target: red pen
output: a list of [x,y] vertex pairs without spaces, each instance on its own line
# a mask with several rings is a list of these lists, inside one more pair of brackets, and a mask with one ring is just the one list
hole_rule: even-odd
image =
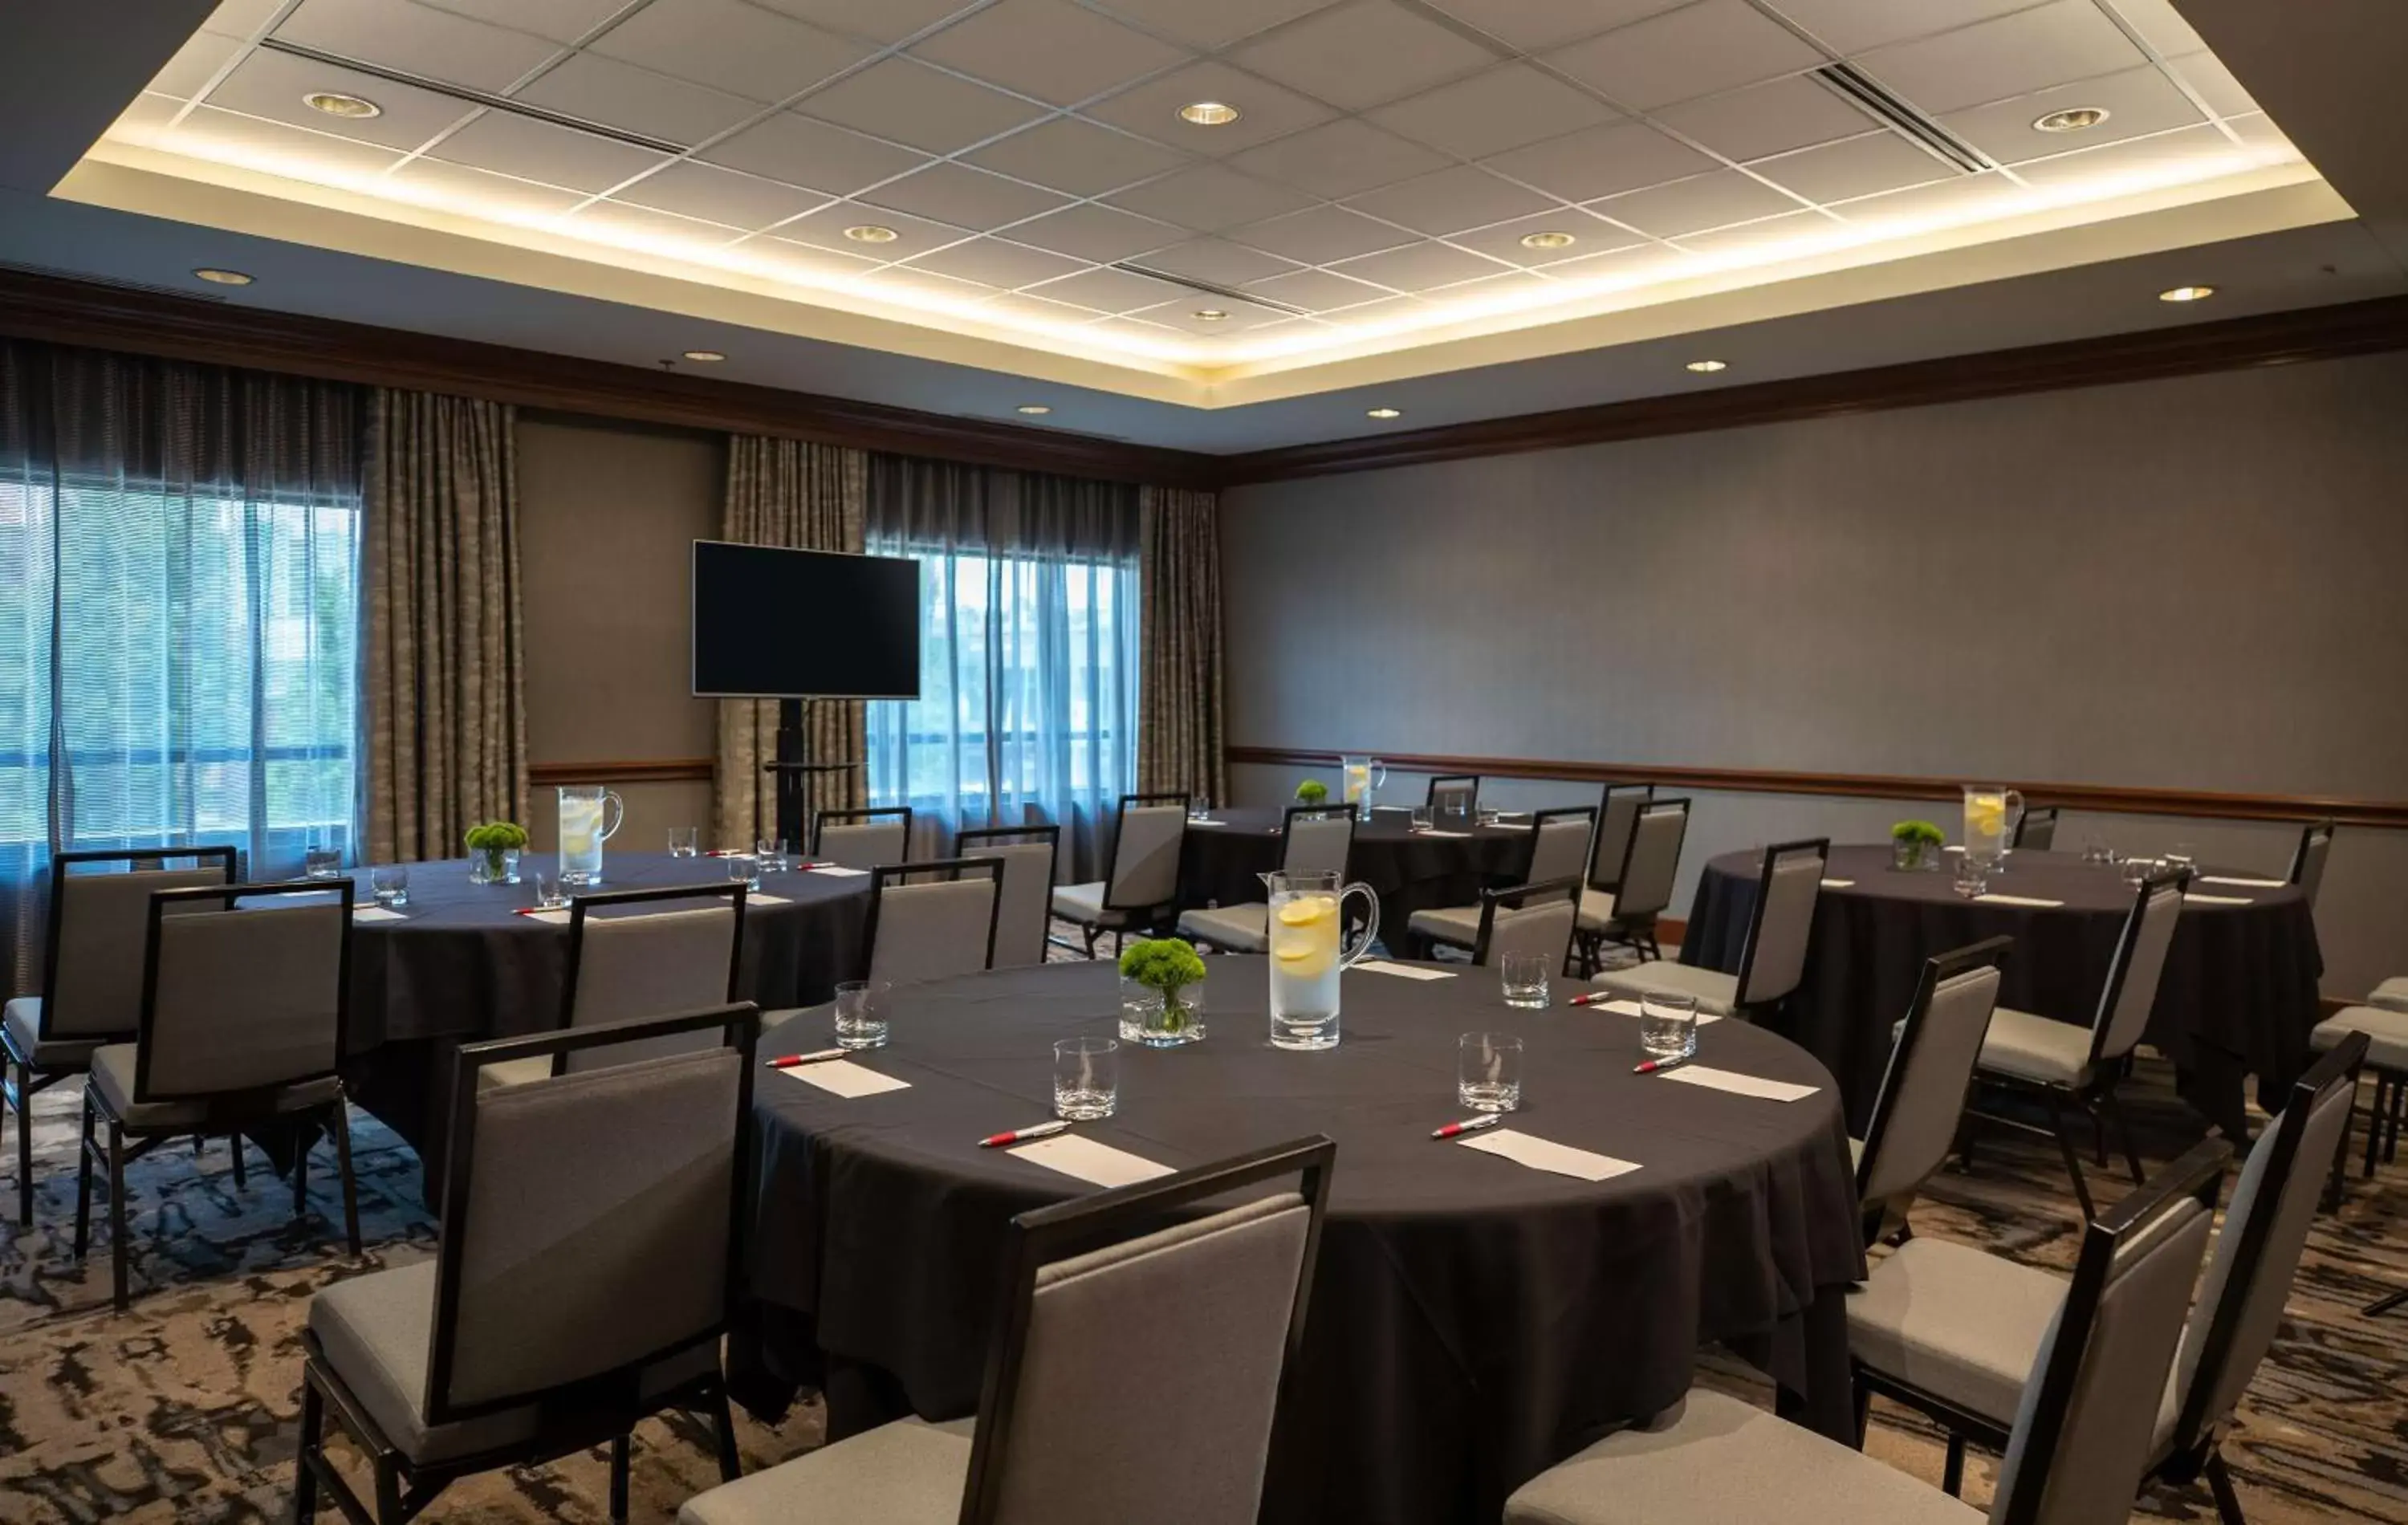
[[1054,1120],[1017,1129],[996,1133],[978,1141],[981,1148],[1001,1147],[1054,1135],[1064,1131],[1073,1126],[1069,1120]]
[[767,1067],[781,1070],[808,1064],[828,1061],[846,1057],[850,1051],[839,1047],[774,1057],[766,1061]]
[[1447,1140],[1495,1126],[1504,1121],[1503,1115],[1492,1113],[1471,1119],[1450,1123],[1433,1130],[1430,1136],[1435,1140]]
[[1633,1074],[1646,1075],[1679,1067],[1689,1060],[1685,1057],[1644,1061],[1634,1067]]
[[1568,1004],[1584,1007],[1603,1004],[1616,999],[1614,993],[1608,991],[1597,991],[1571,997]]

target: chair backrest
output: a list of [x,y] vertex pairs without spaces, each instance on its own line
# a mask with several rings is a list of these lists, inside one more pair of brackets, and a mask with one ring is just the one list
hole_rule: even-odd
[[[1175,1517],[1185,1525],[1253,1525],[1260,1508],[1274,1412],[1301,1339],[1336,1146],[1316,1138],[1021,1215],[1011,1227],[962,1510],[962,1525],[1114,1525]],[[1158,1225],[1234,1191],[1254,1200],[1167,1229]],[[1262,1197],[1247,1188],[1294,1176],[1298,1186]],[[1177,1415],[1176,1442],[1167,1443],[1163,1415]]]
[[2356,1076],[2369,1040],[2365,1033],[2353,1033],[2313,1066],[2292,1087],[2283,1112],[2260,1134],[2242,1170],[2186,1332],[2174,1379],[2183,1403],[2172,1439],[2177,1449],[2196,1447],[2230,1417],[2277,1332],[2324,1185],[2326,1168],[2342,1146],[2355,1098]]
[[903,861],[907,856],[913,813],[910,807],[878,807],[874,808],[822,810],[814,818],[811,856],[847,867],[869,870]]
[[1640,807],[1617,881],[1614,918],[1627,924],[1651,918],[1670,905],[1690,806],[1688,798],[1673,798],[1648,800]]
[[353,884],[344,881],[199,886],[156,891],[151,895],[144,964],[134,1100],[143,1101],[229,1097],[332,1076],[343,1056],[347,1029]]
[[1005,865],[998,858],[961,858],[887,866],[875,870],[865,937],[867,976],[873,982],[907,983],[982,971],[992,967]]
[[1325,871],[1337,873],[1342,881],[1347,873],[1356,821],[1354,812],[1344,807],[1292,805],[1283,813],[1282,869],[1289,872]]
[[[596,1403],[636,1403],[646,1366],[720,1339],[741,1266],[756,1010],[745,1004],[462,1046],[457,1052],[423,1414],[437,1426],[565,1391]],[[490,1063],[600,1054],[621,1045],[650,1057],[589,1065],[514,1086],[480,1087],[478,1071]]]
[[1481,891],[1482,914],[1472,955],[1475,965],[1494,967],[1509,953],[1532,953],[1547,958],[1550,974],[1563,970],[1577,922],[1581,879],[1578,873],[1503,890]]
[[[715,1007],[736,1000],[741,959],[741,930],[748,886],[730,881],[658,889],[604,892],[576,897],[572,901],[561,1028],[587,1027]],[[613,1044],[606,1048],[565,1053],[555,1067],[572,1071],[653,1057],[643,1049]],[[686,1047],[710,1046],[716,1041],[707,1034],[686,1041]],[[654,1052],[677,1052],[674,1045]]]
[[[156,891],[231,884],[236,875],[236,849],[224,846],[157,852],[69,851],[54,856],[38,1034],[43,1040],[128,1036],[138,1029],[150,902]],[[173,914],[215,908],[222,902],[197,900],[173,903]],[[192,869],[130,867],[146,863],[157,865],[181,857],[194,860]],[[100,865],[126,865],[125,872],[74,872]]]
[[1187,797],[1174,792],[1125,795],[1119,801],[1112,860],[1102,904],[1109,910],[1149,911],[1170,904],[1177,899],[1186,825]]
[[2013,940],[2000,936],[1926,961],[1901,1035],[1893,1048],[1866,1132],[1857,1172],[1858,1200],[1869,1215],[1901,1217],[1920,1187],[1942,1163],[1958,1129],[1967,1093],[2000,991],[2002,963]]
[[2300,888],[2311,909],[2315,908],[2335,829],[2333,822],[2321,820],[2303,828],[2287,874],[2288,881]]
[[2042,1341],[2041,1358],[2025,1386],[1999,1478],[1990,1517],[1993,1525],[2098,1525],[2128,1518],[2149,1457],[2152,1435],[2213,1218],[2214,1196],[2230,1149],[2218,1139],[2203,1143],[2086,1228],[2067,1295]]
[[1439,775],[1430,778],[1426,796],[1426,804],[1435,819],[1454,815],[1469,818],[1476,813],[1481,781],[1479,775]]
[[1538,811],[1531,816],[1531,851],[1523,879],[1531,883],[1565,877],[1584,878],[1597,821],[1596,806],[1582,806]]
[[2017,850],[2043,852],[2052,850],[2060,814],[2059,807],[2027,808],[2018,820],[2014,837],[2009,845]]
[[1654,785],[1649,784],[1609,784],[1604,787],[1591,856],[1588,882],[1591,888],[1611,892],[1618,890],[1618,880],[1641,807],[1653,797]]
[[1045,960],[1051,901],[1058,858],[1059,827],[1045,825],[967,829],[956,834],[955,856],[969,859],[995,858],[1003,864],[1002,886],[996,913],[996,940],[991,968],[1017,968],[1042,964]]
[[2093,1030],[2092,1062],[2119,1060],[2140,1043],[2151,1013],[2189,879],[2187,870],[2153,874],[2139,888],[2113,955]]
[[1802,978],[1829,846],[1828,838],[1776,844],[1766,849],[1756,899],[1744,940],[1737,985],[1737,1001],[1743,1007],[1766,1007],[1794,992]]

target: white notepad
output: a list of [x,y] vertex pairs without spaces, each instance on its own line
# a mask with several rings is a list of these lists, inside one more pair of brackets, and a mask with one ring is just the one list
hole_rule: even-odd
[[[1634,1017],[1644,1016],[1643,1009],[1638,1000],[1626,998],[1605,1001],[1588,1003],[1585,1009],[1612,1012],[1618,1014]],[[1699,1011],[1696,1017],[1697,1025],[1701,1026],[1722,1020],[1718,1014]]]
[[1836,889],[1853,887],[1856,882],[1849,879],[1824,878],[1820,882],[1821,887],[1828,889]]
[[1412,834],[1429,838],[1461,839],[1471,837],[1473,833],[1467,831],[1450,830],[1435,828],[1417,829]]
[[1973,898],[1977,902],[2040,908],[2060,908],[2066,903],[2059,899],[2035,898],[1992,893],[1985,893]]
[[2277,888],[2287,887],[2288,880],[2226,876],[2201,876],[2194,882],[2201,884],[2260,888]]
[[1363,960],[1350,967],[1354,970],[1421,981],[1443,980],[1455,977],[1452,971],[1420,968],[1377,959]]
[[869,870],[837,865],[824,865],[806,870],[812,873],[835,877],[851,877],[867,876]]
[[1214,827],[1227,826],[1227,822],[1217,819],[1190,817],[1186,824],[1190,827]]
[[1734,1094],[1788,1102],[1815,1094],[1819,1086],[1774,1081],[1693,1064],[1686,1064],[1659,1073],[1662,1078],[1689,1085],[1722,1090]]
[[355,908],[352,914],[354,922],[380,922],[408,920],[407,916],[401,913],[382,906],[370,905]]
[[1640,1169],[1640,1164],[1550,1142],[1509,1129],[1494,1129],[1458,1140],[1463,1147],[1500,1157],[1529,1168],[1594,1182],[1608,1180]]
[[566,908],[540,910],[527,910],[518,913],[531,919],[555,925],[567,925],[571,919],[571,911]]
[[747,906],[772,905],[782,905],[792,903],[788,898],[777,895],[749,890],[746,897]]
[[2185,904],[2196,904],[2239,906],[2252,905],[2256,903],[2251,898],[2199,894],[2190,891],[2184,896]]
[[780,1072],[842,1098],[856,1099],[910,1087],[908,1082],[865,1068],[851,1061],[839,1059],[821,1061],[787,1067]]
[[1113,1187],[1146,1181],[1173,1173],[1172,1168],[1072,1133],[1064,1133],[1010,1148],[1007,1153],[1099,1187]]

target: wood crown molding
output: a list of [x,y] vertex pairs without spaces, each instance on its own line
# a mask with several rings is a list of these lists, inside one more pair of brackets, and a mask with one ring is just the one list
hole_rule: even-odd
[[[1488,757],[1376,754],[1391,770],[1607,784],[1645,783],[1674,789],[1899,799],[1959,799],[1962,780],[1894,775],[1847,774]],[[2115,813],[2286,822],[2333,821],[2341,826],[2408,830],[2408,800],[2382,801],[2300,796],[2209,792],[2057,783],[2011,783],[2033,804]],[[1335,751],[1234,746],[1226,753],[1229,764],[1334,768],[1341,755]]]
[[530,786],[544,787],[566,784],[710,782],[715,778],[715,759],[708,758],[533,763],[527,768]]

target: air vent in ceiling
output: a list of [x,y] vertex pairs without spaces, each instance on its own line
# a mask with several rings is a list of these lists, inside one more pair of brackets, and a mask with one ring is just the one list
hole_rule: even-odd
[[224,303],[229,297],[217,291],[111,278],[57,267],[0,260],[0,271],[5,271],[149,295],[170,296],[184,300],[196,300]]
[[364,75],[469,104],[562,127],[598,137],[672,155],[683,153],[688,145],[624,129],[523,102],[271,36],[261,39],[259,46],[265,50]]
[[1967,173],[1978,173],[1996,166],[1982,152],[1851,65],[1840,62],[1813,71],[1813,77],[1826,88],[1892,128],[1927,151]]
[[1112,268],[1208,295],[1288,315],[1300,317],[1312,315],[1309,309],[1264,296],[1189,278],[1130,261],[1113,264]]

